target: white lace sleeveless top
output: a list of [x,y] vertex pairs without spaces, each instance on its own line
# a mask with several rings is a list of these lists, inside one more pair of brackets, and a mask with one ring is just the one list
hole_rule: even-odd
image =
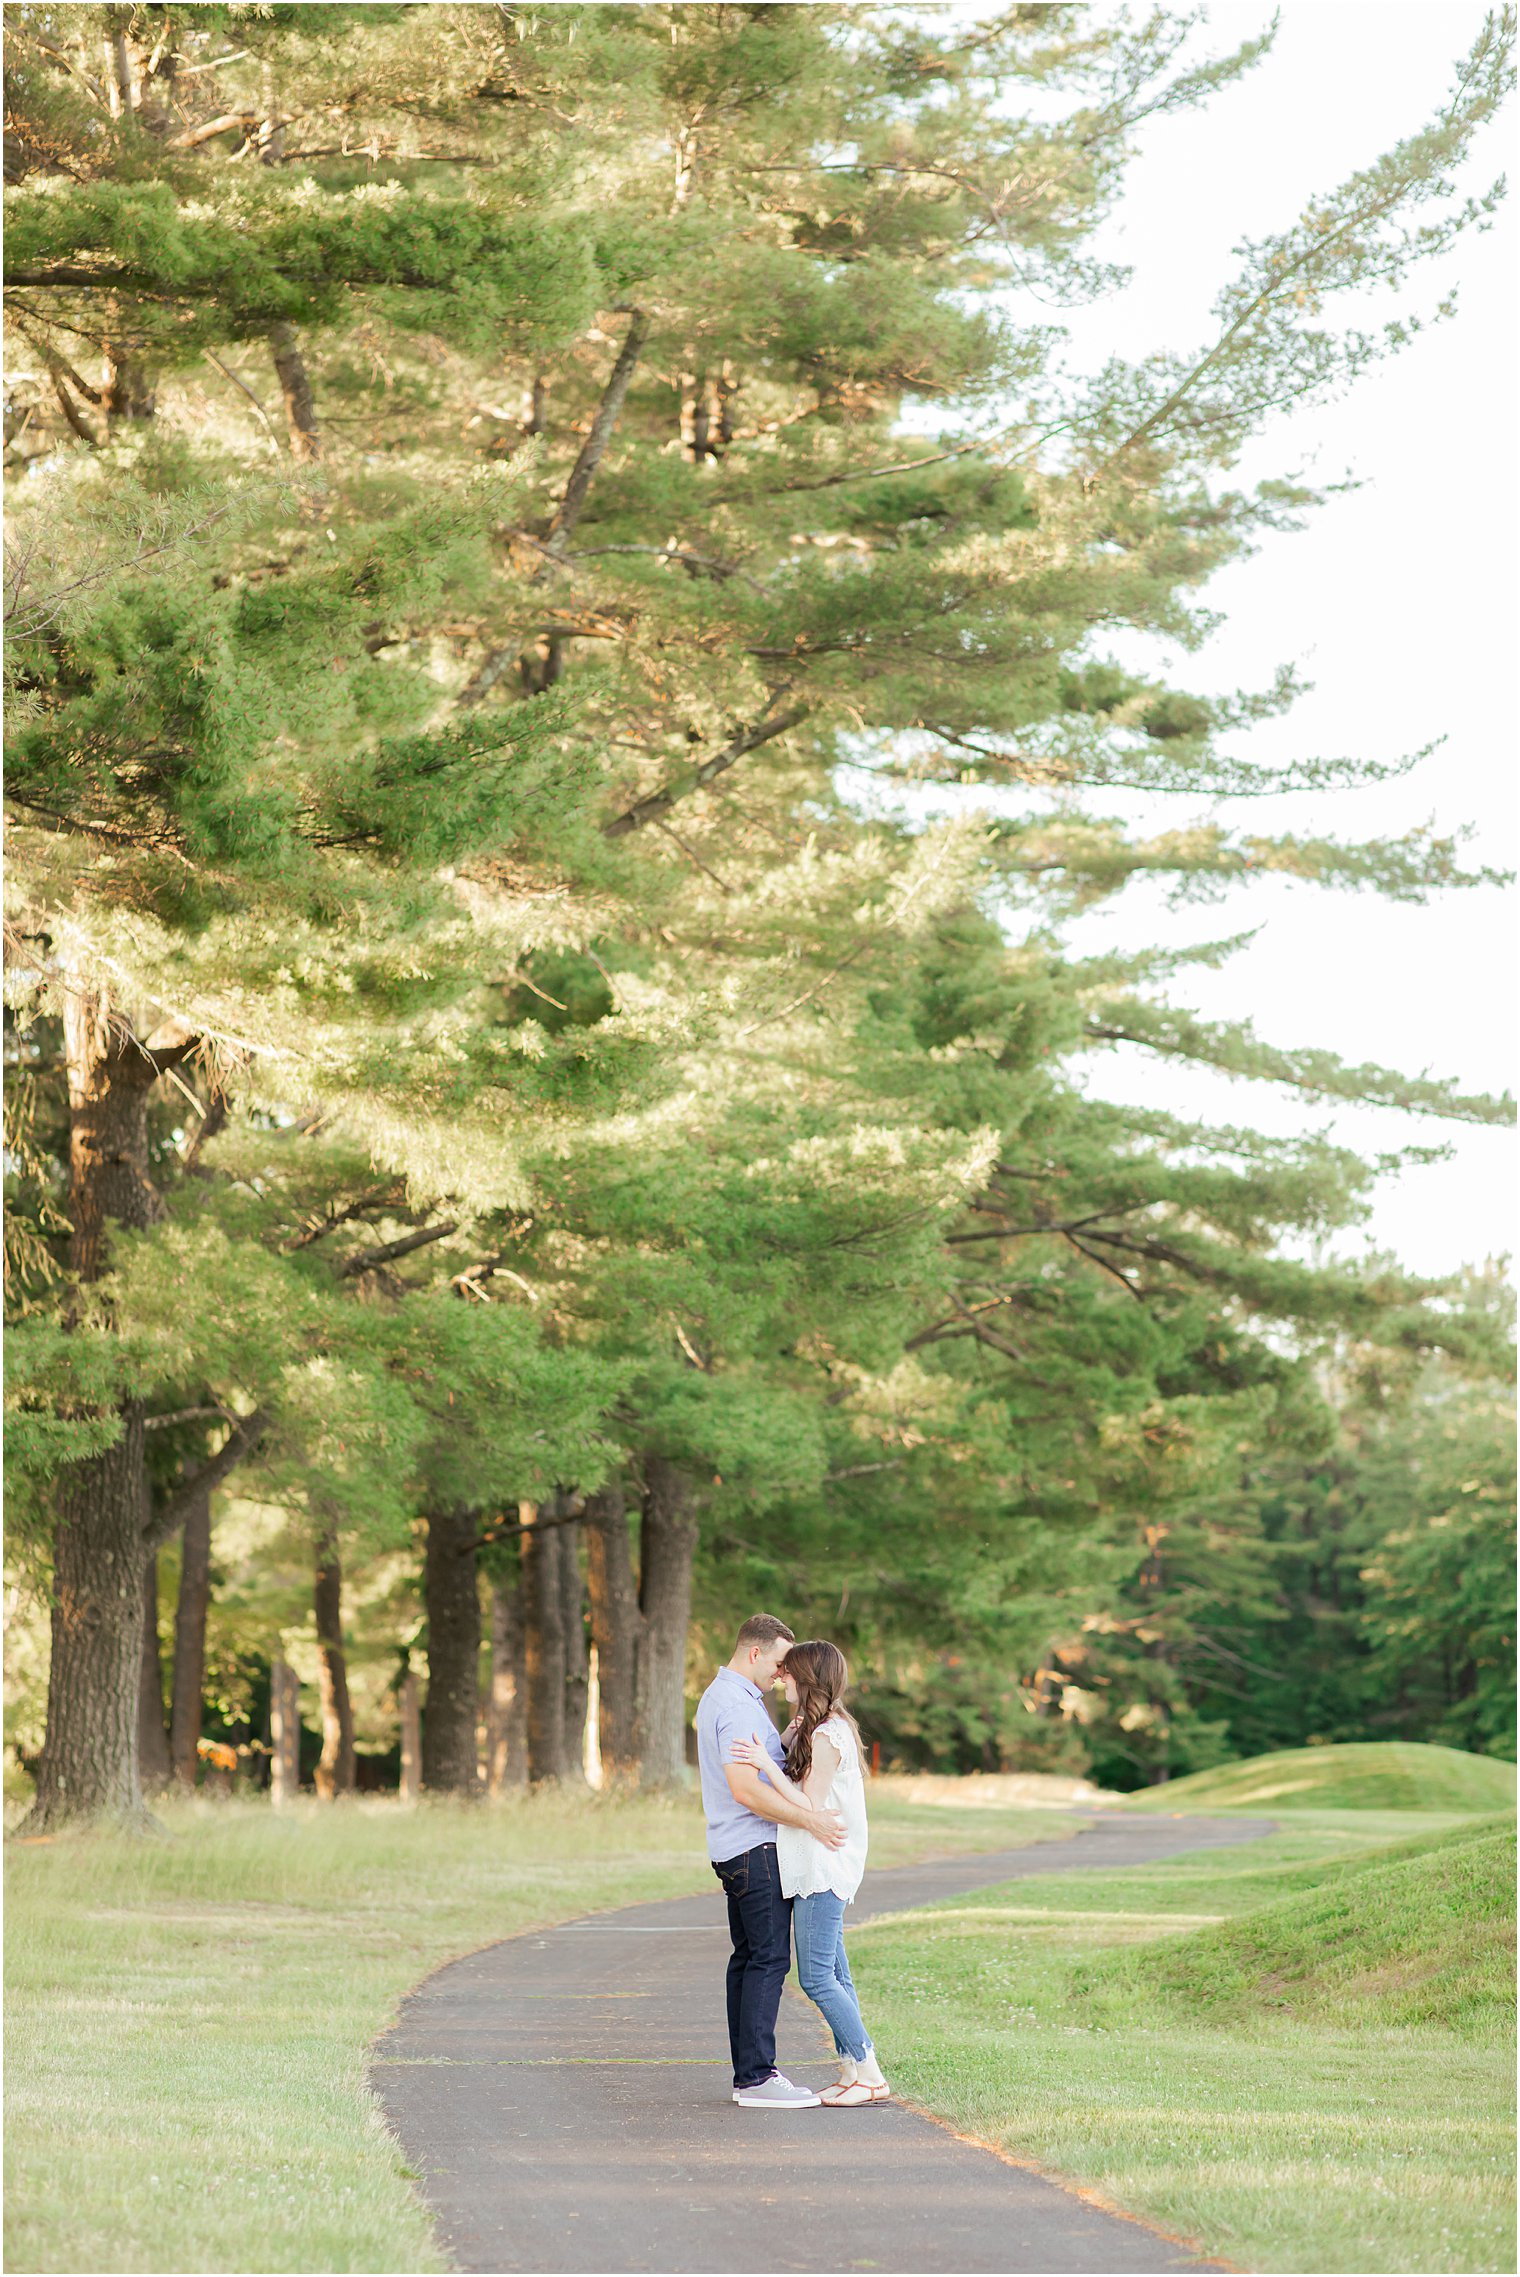
[[840,1755],[839,1765],[822,1807],[838,1813],[845,1822],[847,1837],[843,1847],[831,1852],[803,1829],[779,1824],[777,1828],[777,1853],[782,1892],[789,1898],[831,1890],[847,1902],[855,1897],[864,1874],[868,1843],[863,1771],[855,1736],[848,1724],[832,1716],[819,1726],[815,1737],[828,1739]]

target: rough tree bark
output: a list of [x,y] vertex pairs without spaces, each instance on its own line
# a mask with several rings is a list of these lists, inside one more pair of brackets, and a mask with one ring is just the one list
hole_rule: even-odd
[[475,1540],[479,1522],[467,1511],[445,1510],[429,1516],[425,1574],[429,1676],[422,1749],[422,1779],[425,1790],[473,1797],[479,1794],[476,1729],[481,1631]]
[[275,369],[280,385],[286,413],[292,457],[300,463],[318,462],[322,455],[321,440],[308,371],[295,328],[283,320],[272,327],[268,336]]
[[680,402],[680,431],[684,458],[690,463],[702,463],[708,459],[710,444],[710,414],[711,402],[705,373],[687,369],[679,374]]
[[714,369],[682,371],[678,376],[680,396],[680,431],[683,455],[689,463],[714,465],[732,442],[732,398],[737,385],[733,363],[725,358]]
[[317,1795],[328,1801],[353,1792],[356,1785],[354,1731],[342,1631],[342,1569],[334,1534],[329,1530],[319,1544],[314,1579],[314,1604],[318,1659],[318,1682],[323,1739],[322,1752],[314,1772]]
[[270,1697],[271,1801],[278,1808],[295,1799],[299,1792],[299,1757],[300,1747],[299,1682],[295,1672],[280,1656],[271,1664]]
[[699,1529],[694,1515],[695,1483],[688,1474],[661,1458],[649,1457],[644,1466],[646,1491],[641,1530],[640,1608],[645,1622],[640,1685],[642,1779],[646,1786],[683,1784],[685,1775],[685,1668],[694,1557]]
[[118,336],[118,327],[128,329],[118,297],[107,295],[103,307],[105,337],[102,341],[102,383],[98,398],[104,416],[107,439],[122,423],[141,424],[155,417],[157,392],[146,368]]
[[589,1699],[589,1657],[585,1615],[585,1584],[580,1555],[581,1524],[575,1521],[557,1529],[560,1537],[559,1556],[565,1655],[565,1728],[563,1777],[570,1782],[585,1782],[585,1746]]
[[164,1717],[163,1674],[159,1627],[158,1562],[156,1553],[149,1555],[144,1569],[142,1643],[138,1746],[140,1778],[144,1792],[160,1792],[170,1784],[171,1772],[169,1740]]
[[608,1785],[636,1783],[640,1772],[638,1729],[638,1669],[644,1625],[633,1568],[625,1498],[621,1487],[613,1486],[587,1498],[585,1517],[592,1633],[598,1656],[599,1702],[599,1741],[604,1781]]
[[527,1785],[527,1689],[521,1570],[508,1575],[498,1574],[491,1583],[491,1675],[487,1709],[487,1785],[490,1795]]
[[550,1497],[537,1512],[531,1504],[522,1504],[522,1545],[529,1777],[534,1786],[556,1782],[563,1774],[565,1754],[565,1651],[563,1590],[558,1546],[564,1527],[535,1524],[536,1518],[558,1516],[557,1497]]
[[[39,1832],[72,1818],[106,1817],[144,1824],[139,1761],[139,1727],[150,1494],[146,1464],[143,1402],[127,1401],[119,1411],[120,1435],[104,1452],[64,1470],[56,1493],[47,1728],[28,1831]],[[66,978],[63,1022],[70,1109],[70,1263],[80,1282],[94,1282],[106,1271],[108,1225],[145,1229],[162,1215],[162,1203],[148,1175],[148,1095],[162,1068],[183,1057],[194,1039],[176,1023],[140,1041],[80,973]]]
[[156,391],[146,371],[125,349],[108,343],[104,351],[101,401],[109,430],[125,422],[143,423],[153,418],[156,406]]
[[714,457],[720,456],[731,445],[733,438],[733,400],[739,385],[736,369],[732,361],[725,357],[709,381],[709,405],[708,428],[709,449]]
[[198,1748],[202,1724],[206,1627],[210,1590],[211,1500],[208,1488],[197,1491],[183,1529],[181,1570],[175,1622],[170,1727],[170,1752],[173,1777],[189,1789],[195,1787],[199,1763]]

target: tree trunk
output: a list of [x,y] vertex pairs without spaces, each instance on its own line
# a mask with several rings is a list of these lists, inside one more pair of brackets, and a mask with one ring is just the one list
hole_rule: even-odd
[[508,1576],[496,1576],[491,1585],[491,1675],[487,1714],[487,1787],[491,1795],[528,1784],[525,1639],[521,1572]]
[[183,1530],[181,1573],[176,1611],[170,1728],[170,1754],[174,1778],[189,1789],[196,1785],[203,1705],[205,1637],[210,1587],[211,1498],[209,1487],[196,1496]]
[[522,1537],[529,1778],[534,1785],[556,1782],[562,1776],[565,1756],[565,1653],[563,1593],[559,1554],[560,1526],[535,1527],[535,1519],[557,1516],[557,1498],[550,1497],[538,1512],[525,1502],[521,1514],[526,1530]]
[[709,380],[708,447],[715,459],[728,449],[733,439],[733,398],[739,385],[733,361],[725,358]]
[[[102,1817],[146,1824],[140,1781],[139,1732],[150,1499],[142,1402],[127,1401],[119,1411],[120,1437],[101,1453],[64,1470],[56,1488],[47,1727],[27,1831],[41,1832],[72,1819]],[[147,1107],[149,1091],[162,1066],[181,1058],[194,1039],[179,1027],[160,1029],[142,1045],[78,971],[65,975],[63,1024],[70,1107],[70,1264],[80,1282],[95,1282],[107,1268],[107,1226],[113,1222],[141,1230],[158,1220],[163,1207],[148,1175]]]
[[164,1713],[163,1674],[159,1626],[158,1561],[156,1553],[148,1556],[144,1571],[142,1643],[138,1747],[140,1781],[145,1792],[160,1792],[169,1785],[171,1776],[169,1742]]
[[660,1458],[648,1458],[645,1467],[646,1495],[642,1522],[640,1604],[645,1625],[641,1675],[641,1747],[643,1783],[655,1786],[685,1783],[685,1671],[693,1563],[699,1529],[693,1513],[694,1483],[687,1474]]
[[580,1556],[581,1524],[577,1522],[558,1527],[565,1658],[565,1747],[563,1777],[573,1783],[586,1779],[585,1751],[589,1696],[589,1662],[585,1612],[585,1583]]
[[525,439],[544,433],[546,429],[548,400],[550,383],[546,374],[538,371],[525,386],[520,424],[522,434]]
[[403,1801],[417,1801],[421,1792],[421,1715],[419,1701],[419,1680],[414,1670],[407,1668],[397,1688],[400,1729],[400,1796]]
[[257,147],[260,164],[272,166],[283,163],[285,126],[278,97],[273,66],[266,62],[262,75],[262,101],[263,115],[257,130]]
[[282,1807],[295,1799],[299,1792],[300,1715],[299,1710],[299,1683],[294,1670],[279,1656],[271,1665],[270,1710],[271,1798],[275,1807]]
[[680,431],[684,458],[690,463],[701,463],[708,458],[710,438],[710,397],[705,373],[688,370],[680,373]]
[[272,326],[268,338],[285,405],[292,457],[299,462],[315,462],[322,457],[321,441],[309,376],[295,328],[285,321]]
[[637,1782],[640,1768],[638,1737],[638,1666],[644,1626],[633,1569],[625,1496],[616,1485],[588,1498],[585,1517],[592,1630],[598,1658],[600,1754],[605,1785]]
[[126,350],[107,344],[104,355],[102,402],[109,430],[124,422],[144,423],[153,418],[156,406],[156,390],[146,371]]
[[477,1578],[476,1518],[458,1510],[435,1513],[428,1520],[425,1585],[428,1631],[429,1682],[423,1732],[422,1779],[426,1790],[474,1797],[479,1793],[476,1732],[481,1626]]
[[115,295],[107,295],[102,310],[103,328],[107,336],[102,341],[102,383],[99,399],[104,416],[107,438],[122,422],[143,423],[155,417],[156,391],[147,371],[128,346],[114,336],[125,315]]
[[132,12],[130,6],[118,5],[107,10],[103,44],[105,68],[104,76],[110,117],[119,119],[136,106],[137,92],[128,33]]
[[328,1531],[319,1546],[314,1582],[314,1604],[318,1659],[318,1682],[323,1738],[322,1753],[314,1772],[317,1795],[328,1801],[353,1792],[356,1784],[354,1733],[342,1631],[342,1571],[334,1533]]
[[25,1829],[35,1833],[75,1818],[118,1818],[130,1824],[147,1822],[140,1787],[138,1736],[143,1653],[144,1553],[142,1535],[147,1506],[142,1405],[131,1402],[122,1414],[123,1436],[100,1456],[68,1468],[60,1481],[54,1541],[47,1732],[38,1765],[36,1800]]
[[564,644],[561,638],[551,633],[540,633],[518,655],[518,671],[524,696],[540,695],[558,684],[563,672]]

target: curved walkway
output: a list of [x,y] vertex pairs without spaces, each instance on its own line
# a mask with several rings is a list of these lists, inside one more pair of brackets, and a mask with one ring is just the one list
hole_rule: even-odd
[[[871,2111],[748,2112],[731,2104],[723,1987],[728,1940],[723,1900],[713,1893],[594,1916],[485,1948],[435,1973],[405,2001],[397,2025],[378,2043],[372,2081],[433,2211],[441,2246],[455,2268],[475,2272],[766,2272],[801,2271],[1142,2273],[1220,2268],[1138,2221],[1094,2207],[1068,2188],[953,2136],[901,2102]],[[1256,1838],[1273,1829],[1266,1820],[1113,1816],[1086,1822],[1073,1840],[869,1873],[853,1918],[909,1908],[1015,1878],[1137,1864]],[[793,2076],[818,2085],[834,2075],[831,2046],[813,2010],[789,1984],[778,2039],[778,2062]]]

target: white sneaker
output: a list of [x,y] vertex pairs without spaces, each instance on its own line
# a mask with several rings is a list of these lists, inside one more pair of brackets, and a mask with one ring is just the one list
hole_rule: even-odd
[[820,2099],[816,2093],[796,2085],[778,2071],[773,2071],[765,2081],[733,2091],[732,2101],[748,2107],[783,2109],[800,2109],[819,2105]]

